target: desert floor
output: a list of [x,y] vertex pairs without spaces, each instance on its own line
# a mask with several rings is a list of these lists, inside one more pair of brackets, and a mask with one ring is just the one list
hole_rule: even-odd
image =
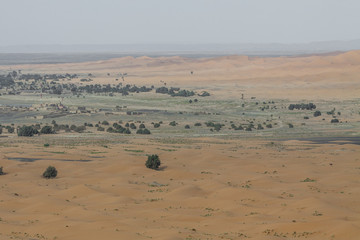
[[[1,218],[0,227],[0,239],[211,239],[357,239],[360,233],[359,200],[360,148],[354,144],[318,144],[297,141],[273,142],[257,140],[189,139],[119,139],[113,142],[99,139],[91,142],[86,139],[69,140],[55,139],[49,147],[44,147],[42,143],[50,141],[47,137],[39,137],[31,143],[25,139],[1,140],[1,162],[7,175],[1,176],[1,193],[0,204]],[[158,153],[162,162],[161,170],[156,171],[145,168],[146,154]],[[59,172],[57,178],[48,180],[41,178],[42,173],[49,164],[55,166]]]

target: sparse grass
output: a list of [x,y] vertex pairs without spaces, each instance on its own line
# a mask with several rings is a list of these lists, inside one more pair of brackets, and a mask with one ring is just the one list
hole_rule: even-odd
[[300,182],[316,182],[316,180],[308,178],[305,179]]
[[130,149],[124,149],[124,151],[129,152],[142,153],[144,152],[144,150],[140,150]]
[[60,154],[65,154],[67,152],[60,152],[62,151],[56,152],[57,151],[53,152],[49,152],[47,153]]
[[95,154],[108,153],[106,152],[96,151],[92,151],[92,152],[89,153],[91,154]]
[[315,210],[315,212],[311,215],[316,216],[322,216],[323,214]]

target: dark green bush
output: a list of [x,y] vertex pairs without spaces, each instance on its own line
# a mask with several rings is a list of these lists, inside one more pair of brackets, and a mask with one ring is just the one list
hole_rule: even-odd
[[97,131],[105,131],[105,129],[104,128],[99,126],[97,129]]
[[339,123],[339,120],[337,119],[333,119],[332,118],[331,123]]
[[190,125],[185,125],[185,129],[190,129]]
[[159,155],[150,155],[152,156],[148,156],[148,158],[145,164],[147,168],[154,169],[158,169],[161,164],[160,160],[158,156]]
[[171,126],[176,126],[178,124],[174,121],[173,121],[168,124]]
[[34,135],[34,134],[38,134],[39,133],[38,130],[37,130],[32,126],[24,126],[20,128],[19,128],[18,132],[18,136],[28,136],[30,137]]
[[6,127],[8,131],[8,133],[14,133],[15,129],[16,128],[8,126]]
[[51,126],[45,126],[41,129],[40,133],[43,134],[54,134],[55,132]]
[[49,143],[45,143],[44,146],[45,147],[49,147],[51,145]]
[[316,105],[312,103],[304,104],[306,103],[303,103],[299,104],[290,104],[288,108],[290,110],[298,109],[299,110],[309,110],[316,109]]
[[205,91],[202,92],[202,93],[197,96],[199,96],[203,97],[210,96],[210,93],[209,93]]
[[138,129],[136,133],[137,134],[151,134],[151,133],[148,129],[144,128],[146,129]]
[[102,125],[109,125],[109,122],[104,120],[102,123]]
[[1,165],[0,170],[0,175],[4,175],[5,173],[3,171],[3,167]]
[[333,115],[335,112],[335,108],[331,109],[333,110],[327,112],[328,115]]
[[140,124],[139,127],[141,129],[142,129],[146,128],[144,124]]
[[48,179],[53,178],[55,178],[57,175],[57,171],[55,167],[51,166],[49,166],[45,171],[43,174],[43,177]]
[[314,112],[314,117],[316,117],[321,116],[321,112],[318,110]]
[[86,130],[86,127],[84,126],[79,126],[75,128],[74,131],[80,133],[81,133]]
[[201,126],[203,124],[199,123],[195,123],[194,126]]

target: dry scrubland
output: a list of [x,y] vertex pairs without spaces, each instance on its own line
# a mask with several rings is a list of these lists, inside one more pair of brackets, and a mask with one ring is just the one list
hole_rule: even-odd
[[[204,59],[130,57],[103,61],[71,64],[0,66],[0,74],[19,69],[24,73],[56,74],[75,73],[80,77],[58,82],[82,84],[129,84],[177,87],[198,92],[207,91],[212,96],[173,97],[152,92],[131,94],[127,96],[103,94],[80,94],[79,98],[69,93],[59,95],[31,92],[22,92],[18,95],[1,95],[1,124],[16,127],[27,123],[53,126],[52,119],[59,124],[81,125],[85,122],[95,124],[106,119],[111,125],[100,125],[106,128],[115,123],[135,123],[138,128],[142,121],[150,131],[150,135],[112,133],[99,131],[94,127],[87,127],[83,133],[59,131],[55,134],[26,137],[19,137],[4,128],[0,138],[0,163],[6,175],[0,176],[0,239],[264,239],[358,239],[360,232],[360,144],[360,51],[317,56],[262,58],[239,56]],[[60,101],[70,109],[82,106],[93,111],[89,113],[60,114],[55,110],[32,107],[19,109],[19,105],[56,104]],[[288,110],[289,104],[312,102],[323,115],[314,118],[314,110]],[[147,154],[158,154],[163,165],[157,171],[145,168]],[[50,165],[57,167],[58,175],[55,179],[43,179],[40,174]],[[224,125],[218,131],[204,125],[210,121]],[[253,131],[235,130],[231,125],[247,127],[251,122]],[[92,82],[79,82],[91,73]],[[140,115],[127,115],[128,111],[142,112]],[[151,123],[161,122],[161,126],[156,128]],[[333,119],[339,119],[340,123],[329,123]],[[176,121],[179,125],[169,126],[171,121]],[[198,102],[188,103],[196,98]],[[265,129],[258,129],[260,123]],[[195,127],[195,122],[203,125]]]

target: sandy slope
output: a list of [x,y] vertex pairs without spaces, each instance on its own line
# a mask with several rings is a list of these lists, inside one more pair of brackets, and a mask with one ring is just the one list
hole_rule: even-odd
[[[111,144],[106,148],[97,144],[85,146],[53,146],[43,148],[41,136],[32,145],[22,142],[2,145],[0,160],[7,174],[1,177],[0,217],[0,239],[197,239],[358,239],[360,229],[359,146],[351,145],[317,145],[294,141],[272,143],[252,140],[229,141],[210,139],[190,139],[181,144],[175,143],[167,144],[157,140],[132,140],[128,143]],[[147,153],[159,153],[164,168],[160,171],[147,170],[144,165]],[[50,164],[56,166],[59,172],[57,179],[47,180],[41,178],[41,173]],[[40,158],[44,160],[27,163],[6,159],[13,157]],[[71,162],[58,160],[93,160],[90,162]],[[315,182],[301,182],[309,177]]]
[[195,86],[215,91],[230,86],[233,91],[227,94],[238,95],[240,91],[248,95],[266,96],[286,98],[305,98],[312,97],[328,99],[333,98],[341,99],[358,97],[360,93],[360,51],[351,51],[351,52],[332,54],[317,56],[279,57],[269,57],[265,58],[241,56],[230,56],[213,58],[195,59],[176,57],[160,57],[156,58],[144,57],[128,57],[94,62],[63,64],[47,64],[12,66],[0,66],[0,70],[20,69],[24,72],[67,73],[79,73],[86,77],[89,72],[96,76],[93,83],[118,83],[115,79],[120,77],[119,73],[127,73],[125,83],[133,84],[162,85],[164,81],[170,86]]

